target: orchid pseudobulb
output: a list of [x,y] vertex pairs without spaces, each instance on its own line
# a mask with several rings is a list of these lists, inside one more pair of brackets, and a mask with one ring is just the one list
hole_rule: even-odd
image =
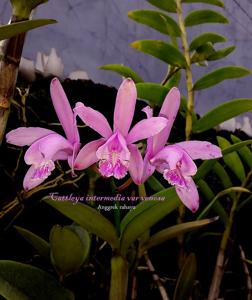
[[38,127],[20,127],[9,132],[6,136],[7,142],[19,146],[30,146],[26,152],[24,159],[26,163],[31,166],[25,176],[23,184],[25,190],[29,190],[41,184],[51,173],[55,167],[54,161],[59,160],[68,160],[69,166],[73,169],[74,160],[80,147],[80,140],[75,118],[67,98],[61,85],[58,79],[54,78],[51,83],[51,95],[53,104],[57,115],[65,133],[66,138],[51,130]]

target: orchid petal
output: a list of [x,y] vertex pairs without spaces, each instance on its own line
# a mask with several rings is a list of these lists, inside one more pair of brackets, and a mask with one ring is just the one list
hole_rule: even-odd
[[186,180],[186,187],[180,187],[176,186],[175,188],[178,195],[181,200],[185,206],[191,210],[192,212],[196,212],[198,210],[199,204],[199,196],[196,185],[191,177],[187,177]]
[[116,100],[114,114],[114,131],[119,130],[121,134],[125,137],[126,137],[132,122],[134,114],[137,96],[136,86],[132,80],[128,78],[123,81],[118,90]]
[[127,142],[129,143],[133,143],[139,140],[141,140],[155,135],[161,131],[167,124],[167,119],[162,117],[153,117],[151,118],[145,119],[140,121],[132,128],[127,137]]
[[51,134],[44,137],[38,140],[31,145],[26,152],[24,158],[25,161],[27,165],[34,164],[39,164],[43,159],[52,160],[54,161],[58,151],[64,151],[70,155],[72,154],[73,148],[69,141],[60,135],[55,133],[56,134]]
[[179,109],[180,103],[180,94],[179,90],[175,87],[173,87],[169,92],[166,97],[161,108],[159,115],[161,117],[166,117],[168,120],[167,126],[153,138],[153,151],[154,155],[156,153],[164,147],[167,141],[170,134],[170,132]]
[[96,140],[86,144],[79,152],[74,162],[74,169],[78,170],[82,170],[87,168],[98,161],[98,158],[96,154],[97,149],[103,144],[105,143],[105,141],[102,137],[101,139]]
[[138,185],[142,184],[143,183],[142,179],[143,175],[143,169],[144,165],[143,164],[143,160],[140,152],[136,145],[132,145],[134,144],[128,146],[130,153],[129,172],[131,176],[134,183]]
[[95,110],[90,107],[85,106],[83,103],[79,102],[75,105],[74,111],[76,115],[78,115],[85,124],[97,132],[102,136],[105,138],[109,138],[112,134],[112,131],[108,122],[106,118],[99,112]]
[[34,175],[36,171],[35,167],[32,164],[28,170],[24,178],[23,182],[23,186],[26,191],[31,189],[41,184],[46,178],[37,179],[33,179]]
[[221,149],[217,146],[209,142],[203,141],[184,141],[186,142],[182,142],[175,144],[185,150],[190,156],[193,159],[200,159],[204,160],[217,158],[222,157]]
[[8,143],[19,146],[31,145],[33,143],[37,140],[55,132],[51,131],[51,130],[38,127],[20,127],[18,128],[13,130],[7,133],[6,136],[7,143]]
[[181,170],[184,176],[193,176],[195,175],[197,171],[197,167],[193,160],[192,159],[187,153],[186,151],[183,151],[183,156],[181,162]]
[[67,138],[71,143],[79,142],[79,135],[75,120],[74,115],[68,100],[64,91],[58,79],[54,78],[51,82],[51,84],[50,88],[52,100],[56,113],[61,124],[63,128]]

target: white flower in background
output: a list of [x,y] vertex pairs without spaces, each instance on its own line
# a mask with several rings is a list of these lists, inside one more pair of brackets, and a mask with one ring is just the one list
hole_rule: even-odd
[[35,70],[35,66],[34,61],[27,59],[23,57],[21,57],[20,65],[19,66],[19,70],[22,75],[26,80],[30,82],[35,81],[36,77]]
[[[58,56],[55,48],[52,48],[49,55],[47,55],[41,52],[38,52],[36,62],[22,57],[21,60],[19,70],[23,77],[30,82],[35,81],[36,77],[36,72],[40,73],[42,76],[46,77],[51,75],[62,79],[63,77],[64,66],[61,58]],[[80,79],[87,80],[89,79],[88,73],[83,70],[77,70],[72,72],[67,76],[72,80],[76,80]]]
[[77,80],[79,79],[88,80],[89,78],[88,73],[82,70],[78,70],[71,72],[68,76],[68,78],[72,80]]
[[249,136],[252,136],[252,130],[251,119],[247,116],[245,116],[241,118],[241,122],[238,122],[236,118],[233,118],[224,122],[219,125],[219,129],[221,130],[225,130],[233,132],[237,129],[238,129],[244,132]]
[[63,77],[63,74],[64,66],[60,57],[58,56],[55,48],[52,48],[49,55],[39,52],[37,53],[37,57],[35,66],[36,70],[40,72],[45,77],[52,75],[61,78]]

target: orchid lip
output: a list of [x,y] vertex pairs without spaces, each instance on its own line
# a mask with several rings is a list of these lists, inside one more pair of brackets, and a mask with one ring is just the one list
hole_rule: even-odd
[[35,171],[31,179],[33,180],[37,180],[49,178],[47,177],[50,176],[52,171],[55,169],[55,165],[53,161],[51,160],[43,160],[39,165],[35,167]]
[[163,173],[164,178],[172,185],[180,187],[186,187],[186,181],[181,173],[181,172],[178,167],[177,169],[171,170],[165,169]]
[[113,176],[118,179],[125,177],[128,171],[129,165],[130,153],[127,147],[126,141],[122,135],[118,131],[109,138],[105,144],[99,147],[96,153],[99,160],[99,170],[102,176],[109,177]]

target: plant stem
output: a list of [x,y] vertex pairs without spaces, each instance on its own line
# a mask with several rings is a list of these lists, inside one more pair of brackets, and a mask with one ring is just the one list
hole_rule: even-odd
[[152,274],[153,279],[156,284],[158,287],[162,300],[169,300],[169,298],[165,289],[161,282],[161,281],[157,273],[156,272],[154,267],[149,257],[147,252],[146,251],[144,255],[148,268]]
[[239,248],[241,256],[244,272],[246,278],[247,292],[247,300],[252,300],[252,280],[250,274],[249,269],[247,265],[245,253],[244,252],[242,246],[239,246]]
[[123,258],[119,255],[115,255],[112,257],[111,264],[111,278],[110,289],[109,300],[126,300],[128,283],[128,262]]
[[[181,38],[184,55],[186,61],[185,70],[186,76],[187,98],[186,122],[185,132],[186,140],[190,140],[192,129],[192,122],[193,118],[192,118],[194,110],[194,102],[193,83],[191,67],[191,61],[188,43],[187,38],[187,34],[183,16],[181,0],[176,0],[177,10],[178,21],[181,33]],[[182,267],[185,256],[183,245],[184,236],[180,235],[178,238],[178,242],[180,246],[179,263],[179,267]],[[180,205],[179,212],[178,223],[182,223],[183,218],[185,210],[184,206]]]
[[[0,53],[2,57],[0,63],[0,145],[1,145],[5,132],[6,125],[8,120],[10,109],[10,103],[14,92],[18,71],[20,61],[23,47],[25,39],[25,33],[24,33],[4,41],[1,44],[1,49]],[[19,19],[16,17],[12,17],[11,23],[17,22]]]
[[186,74],[187,97],[187,103],[186,122],[186,126],[185,130],[186,140],[189,140],[192,130],[192,116],[194,109],[194,100],[193,83],[191,67],[191,61],[188,43],[187,39],[187,35],[184,20],[182,10],[181,0],[176,0],[177,8],[177,12],[179,25],[181,32],[181,39],[184,52],[184,55],[186,62],[185,70]]
[[[241,193],[238,193],[233,201],[229,217],[229,220],[225,230],[223,234],[217,258],[214,272],[208,296],[208,300],[217,300],[219,295],[221,282],[223,277],[225,260],[226,251],[230,236],[234,220],[235,213],[240,199]],[[250,171],[242,184],[242,187],[245,187],[248,183],[251,177],[252,173],[252,171]]]
[[225,230],[222,237],[221,243],[216,262],[216,264],[213,277],[208,296],[208,300],[217,300],[219,295],[221,281],[223,276],[225,259],[225,255],[227,246],[232,228],[235,211],[238,203],[238,199],[237,198],[233,200],[233,203],[229,217],[229,221]]
[[138,186],[138,193],[140,197],[145,198],[146,198],[146,194],[145,185],[143,184],[139,185]]

